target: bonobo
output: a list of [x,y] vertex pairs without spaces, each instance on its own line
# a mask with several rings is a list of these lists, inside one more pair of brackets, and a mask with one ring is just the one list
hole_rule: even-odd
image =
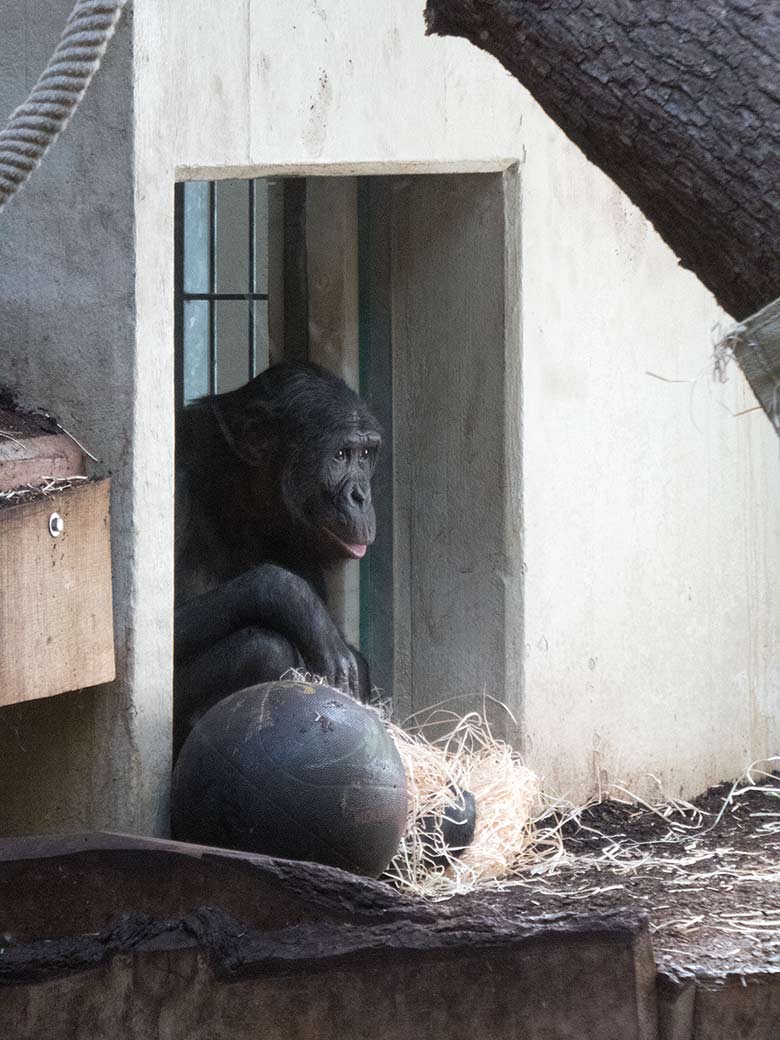
[[198,401],[184,408],[177,429],[175,671],[176,750],[198,717],[224,696],[254,683],[275,680],[292,666],[310,672],[366,701],[371,685],[365,663],[347,643],[324,605],[324,569],[342,560],[362,557],[375,537],[375,516],[371,499],[371,479],[381,442],[378,426],[364,402],[335,375],[311,363],[276,364],[238,390]]
[[[324,570],[342,560],[362,557],[375,537],[375,516],[371,499],[371,479],[382,440],[377,424],[364,402],[335,375],[309,362],[277,364],[240,389],[190,404],[182,413],[177,430],[175,670],[174,751],[178,751],[197,719],[222,698],[248,686],[277,679],[292,667],[314,673],[364,701],[370,698],[368,665],[347,643],[325,607]],[[472,841],[477,812],[472,794],[454,790],[452,807],[442,823],[442,841],[455,855]]]

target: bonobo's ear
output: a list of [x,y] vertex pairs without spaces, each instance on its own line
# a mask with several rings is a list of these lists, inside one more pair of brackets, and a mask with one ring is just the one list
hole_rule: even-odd
[[276,424],[265,403],[261,401],[253,401],[243,409],[241,414],[232,426],[232,446],[236,454],[248,464],[254,467],[262,467],[269,463],[276,441]]

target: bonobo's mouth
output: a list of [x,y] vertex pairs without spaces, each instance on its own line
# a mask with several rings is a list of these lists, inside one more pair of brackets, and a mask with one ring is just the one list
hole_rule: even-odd
[[355,559],[360,559],[365,556],[368,546],[366,543],[348,543],[335,534],[325,526],[320,529],[326,535],[349,557]]

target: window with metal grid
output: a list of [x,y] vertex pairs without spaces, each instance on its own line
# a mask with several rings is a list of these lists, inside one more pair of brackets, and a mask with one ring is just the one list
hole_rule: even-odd
[[269,182],[265,179],[196,181],[176,185],[176,288],[177,396],[179,406],[204,395],[224,392],[240,386],[268,365],[269,345]]

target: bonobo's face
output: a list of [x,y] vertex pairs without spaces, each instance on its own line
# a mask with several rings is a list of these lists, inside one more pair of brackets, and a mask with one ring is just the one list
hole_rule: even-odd
[[367,548],[375,539],[376,523],[371,494],[371,481],[381,443],[380,435],[376,432],[357,428],[343,431],[340,438],[334,439],[329,457],[323,460],[323,480],[320,499],[320,529],[340,556],[358,559],[364,556]]
[[221,400],[218,416],[227,429],[234,452],[248,464],[244,474],[247,502],[246,513],[255,519],[261,539],[271,532],[275,544],[306,563],[329,564],[344,558],[361,559],[375,536],[375,515],[371,498],[371,480],[381,443],[379,428],[364,401],[337,376],[309,362],[275,364],[243,388]]
[[298,460],[297,489],[306,491],[299,507],[299,514],[319,550],[318,554],[324,561],[342,558],[361,559],[374,539],[376,531],[376,521],[371,495],[371,480],[382,439],[378,432],[356,424],[333,431],[331,437],[323,438],[320,452]]

